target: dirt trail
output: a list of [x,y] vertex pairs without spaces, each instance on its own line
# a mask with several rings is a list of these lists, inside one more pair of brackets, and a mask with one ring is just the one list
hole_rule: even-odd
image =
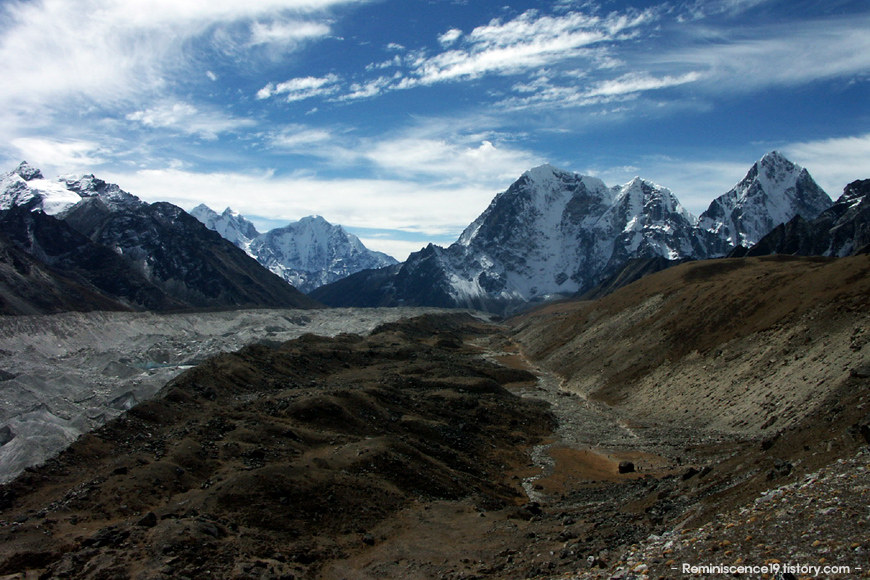
[[[545,442],[530,449],[530,460],[538,472],[523,479],[523,486],[530,500],[545,505],[551,502],[551,495],[568,491],[575,485],[584,485],[591,481],[622,481],[650,475],[662,475],[670,472],[681,462],[685,440],[680,433],[670,434],[635,428],[606,403],[587,399],[566,389],[563,380],[553,372],[530,361],[518,346],[503,337],[482,339],[475,345],[484,350],[483,357],[507,366],[531,371],[539,379],[534,383],[519,383],[511,387],[512,392],[522,397],[546,401],[559,424],[552,437]],[[619,465],[623,462],[632,462],[635,472],[619,473]]]

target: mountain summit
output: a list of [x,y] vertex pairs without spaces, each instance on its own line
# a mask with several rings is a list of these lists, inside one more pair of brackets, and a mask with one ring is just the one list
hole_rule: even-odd
[[746,176],[728,192],[715,199],[699,219],[699,227],[715,236],[713,255],[724,255],[737,246],[751,247],[776,226],[787,222],[798,215],[811,221],[834,202],[815,182],[806,169],[791,162],[777,151],[771,151],[752,166]]
[[190,212],[208,227],[244,250],[261,264],[303,292],[309,292],[320,286],[333,282],[365,269],[375,269],[396,264],[396,260],[386,254],[368,249],[357,236],[349,233],[340,225],[333,225],[320,216],[309,216],[289,225],[260,234],[248,219],[228,208],[220,215],[203,204]]
[[215,231],[241,249],[248,251],[253,240],[260,235],[253,223],[243,216],[228,206],[220,215],[203,203],[191,210],[190,214],[204,224],[207,228]]

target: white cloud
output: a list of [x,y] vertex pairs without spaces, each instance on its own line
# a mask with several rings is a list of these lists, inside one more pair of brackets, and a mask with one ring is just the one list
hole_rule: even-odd
[[297,153],[310,153],[310,147],[314,146],[321,147],[333,143],[335,137],[329,130],[321,128],[311,128],[299,125],[295,125],[286,127],[279,131],[272,133],[269,137],[269,142],[271,146],[291,151]]
[[[686,7],[687,16],[692,19],[699,19],[722,14],[733,16],[740,14],[757,6],[770,2],[772,0],[694,0],[696,1]],[[680,17],[685,19],[685,16]]]
[[374,97],[379,95],[395,86],[395,80],[402,77],[395,75],[391,77],[383,76],[361,83],[352,83],[349,88],[349,92],[338,98],[338,100],[349,101]]
[[556,63],[583,54],[580,49],[613,39],[621,32],[653,20],[651,11],[632,16],[612,15],[604,19],[580,13],[571,13],[561,16],[541,16],[535,11],[528,11],[508,22],[492,21],[487,25],[476,28],[463,39],[462,48],[451,50],[431,57],[421,58],[415,63],[414,73],[422,84],[477,78],[489,74],[515,73]]
[[657,52],[644,59],[647,65],[654,64],[664,69],[685,72],[686,68],[701,72],[706,80],[705,89],[714,93],[757,90],[772,86],[793,86],[817,81],[870,73],[870,15],[854,15],[847,18],[834,18],[821,20],[735,29],[727,37],[719,31],[710,32],[708,38],[700,38],[691,45],[677,50]]
[[806,168],[823,189],[835,200],[839,197],[847,184],[859,179],[870,179],[870,134],[790,144],[781,148],[788,158]]
[[271,83],[262,88],[256,95],[258,99],[266,99],[278,95],[285,95],[286,102],[293,102],[319,96],[325,96],[335,93],[338,89],[337,83],[341,80],[337,75],[331,74],[324,77],[300,77],[276,84]]
[[438,42],[444,46],[448,46],[456,42],[462,35],[462,31],[454,28],[449,30],[438,37]]
[[45,169],[54,168],[62,168],[67,171],[74,169],[87,169],[104,162],[102,155],[107,152],[95,142],[78,140],[59,141],[54,139],[23,137],[12,140],[11,144],[17,150],[19,159],[26,160],[34,165]]
[[544,162],[527,151],[494,145],[491,141],[483,139],[478,135],[444,138],[436,138],[412,134],[375,142],[363,148],[363,156],[381,168],[394,174],[422,180],[435,178],[440,182],[487,184],[509,183],[528,167]]
[[251,28],[251,39],[250,44],[254,46],[266,44],[279,45],[290,48],[295,47],[302,41],[327,36],[331,30],[329,25],[319,22],[306,22],[291,21],[287,22],[255,22]]
[[671,87],[694,82],[702,77],[698,72],[690,72],[679,76],[669,76],[657,77],[644,73],[629,73],[616,79],[600,81],[592,88],[584,93],[584,97],[609,96],[616,96]]
[[[72,98],[82,98],[102,106],[117,106],[165,91],[172,76],[185,69],[194,55],[189,53],[190,41],[218,27],[229,27],[239,22],[257,20],[251,36],[253,43],[284,42],[322,35],[329,25],[314,19],[332,7],[366,0],[214,0],[207,2],[164,0],[46,0],[39,2],[6,2],[0,8],[3,33],[0,37],[0,75],[5,80],[0,96],[0,109],[10,114],[34,115],[48,110],[65,110]],[[300,27],[279,17],[291,11],[295,17],[308,16]]]
[[411,52],[401,61],[396,60],[370,65],[371,70],[404,64],[406,72],[391,78],[383,77],[353,85],[343,99],[351,99],[375,96],[391,90],[409,89],[423,85],[476,79],[490,75],[520,74],[579,58],[600,69],[613,68],[621,62],[610,55],[601,46],[630,39],[640,27],[653,23],[659,18],[657,9],[649,9],[641,12],[613,13],[605,17],[576,12],[553,16],[541,15],[537,10],[530,10],[509,21],[494,20],[465,34],[458,29],[450,29],[437,38],[443,47],[450,49],[433,55],[421,50]]
[[508,110],[518,110],[528,108],[565,108],[586,106],[623,101],[634,98],[640,93],[668,88],[698,81],[703,76],[695,71],[678,76],[668,75],[657,77],[647,73],[633,72],[616,78],[597,81],[588,86],[575,82],[569,85],[557,85],[550,77],[543,76],[528,83],[521,83],[514,86],[513,90],[521,96],[508,97],[500,102],[499,106]]
[[219,134],[255,125],[252,120],[232,118],[217,111],[201,111],[196,107],[187,103],[164,103],[159,106],[131,113],[126,116],[126,120],[138,122],[147,127],[174,129],[186,134],[197,135],[206,139],[216,139]]
[[273,132],[267,139],[271,147],[294,154],[318,158],[342,170],[354,170],[361,174],[372,173],[389,178],[443,186],[469,185],[493,192],[513,181],[527,168],[543,163],[543,159],[526,149],[516,147],[496,133],[480,131],[476,128],[488,124],[487,120],[479,118],[423,119],[414,126],[395,132],[375,137],[362,137],[341,128],[330,129],[303,125],[289,125]]

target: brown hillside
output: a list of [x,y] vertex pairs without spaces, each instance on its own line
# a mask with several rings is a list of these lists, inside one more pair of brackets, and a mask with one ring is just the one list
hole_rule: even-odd
[[653,425],[662,423],[737,435],[758,435],[786,427],[803,418],[856,369],[870,362],[870,350],[864,348],[870,337],[870,256],[831,259],[774,256],[748,259],[731,259],[688,263],[647,277],[598,301],[561,303],[540,309],[512,321],[527,356],[562,376],[565,388],[584,397],[611,404],[632,421]]

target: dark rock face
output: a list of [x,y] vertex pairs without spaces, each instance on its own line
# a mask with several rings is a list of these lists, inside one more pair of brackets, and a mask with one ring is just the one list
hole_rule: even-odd
[[150,282],[186,305],[194,307],[231,306],[311,307],[315,304],[275,275],[267,271],[241,250],[176,206],[168,203],[140,204],[112,209],[99,198],[89,198],[74,206],[62,215],[65,222],[97,244],[113,250]]
[[7,314],[33,314],[69,311],[122,310],[141,308],[160,308],[165,305],[179,307],[160,291],[141,277],[111,251],[94,244],[60,221],[39,212],[30,212],[22,208],[16,208],[0,216],[0,229],[6,233],[0,235],[0,312]]
[[315,303],[178,208],[169,204],[143,205],[113,212],[99,197],[87,198],[64,214],[65,220],[21,207],[14,208],[0,214],[0,231],[4,232],[6,243],[0,242],[0,277],[2,312],[13,314],[102,309],[173,310],[195,307],[261,306],[299,308],[317,307]]

